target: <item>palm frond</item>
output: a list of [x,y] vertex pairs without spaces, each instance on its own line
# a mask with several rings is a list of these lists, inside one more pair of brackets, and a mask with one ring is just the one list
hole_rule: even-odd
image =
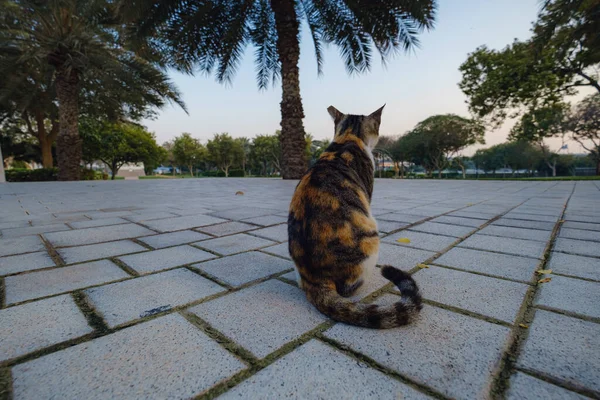
[[259,0],[256,3],[252,18],[252,24],[249,33],[251,39],[256,48],[255,53],[255,58],[257,77],[257,82],[260,89],[267,89],[271,81],[274,84],[280,75],[280,68],[277,47],[277,33],[275,25],[275,19],[268,0]]

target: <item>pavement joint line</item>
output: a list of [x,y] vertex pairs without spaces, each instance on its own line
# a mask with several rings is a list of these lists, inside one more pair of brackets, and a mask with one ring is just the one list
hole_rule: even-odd
[[521,367],[515,367],[516,370],[541,380],[549,383],[566,389],[585,396],[589,397],[593,399],[600,399],[600,392],[592,390],[588,388],[578,385],[572,383],[567,381],[561,380],[544,373],[528,369]]
[[[523,240],[528,242],[547,243],[547,240],[542,241],[542,240],[533,239],[525,238],[517,238],[506,236],[497,235],[485,233],[479,233],[482,235],[490,237],[500,238],[509,239],[513,238],[519,240]],[[507,227],[505,228],[518,229],[531,229],[529,228],[511,227]],[[540,230],[538,231],[545,232],[552,232],[550,231],[544,230]],[[498,225],[493,225],[496,226]]]
[[110,329],[108,325],[104,320],[100,312],[95,309],[92,305],[84,291],[78,290],[79,291],[72,292],[71,296],[77,306],[81,311],[84,315],[87,321],[89,326],[93,328],[95,332],[102,333],[107,333]]
[[[538,283],[538,274],[534,270],[531,280],[532,286],[529,287],[515,319],[514,328],[512,329],[504,352],[493,376],[490,393],[494,399],[503,399],[510,385],[510,378],[516,366],[516,362],[529,335],[529,329],[521,327],[522,325],[529,326],[534,319],[535,313],[534,301],[538,290],[542,284]],[[537,269],[545,269],[559,232],[564,220],[563,219],[577,184],[576,182],[573,186],[570,194],[564,203],[560,216],[555,225],[545,249],[541,262]]]
[[[482,320],[493,324],[511,328],[514,326],[512,323],[478,313],[456,307],[424,298],[422,298],[423,303],[457,313]],[[391,292],[393,293],[397,295],[397,293]]]
[[[575,253],[564,251],[555,251],[553,252],[565,254],[578,256],[590,258],[595,259],[600,259],[600,256],[585,255],[583,254]],[[598,246],[600,246],[600,243],[598,243]],[[574,240],[576,239],[572,239],[570,240]],[[561,239],[559,238],[558,238],[556,239]]]
[[434,262],[424,262],[423,264],[430,265],[442,268],[449,269],[462,272],[497,279],[511,282],[522,283],[520,284],[534,285],[529,281],[519,280],[491,274],[485,273],[478,271],[468,270],[457,267],[448,266],[446,265]]
[[6,293],[4,278],[2,277],[0,277],[0,309],[2,309],[6,308],[5,295],[5,291]]
[[600,324],[600,317],[593,317],[576,313],[547,306],[539,304],[535,304],[534,307],[541,310],[547,311],[566,316],[578,319],[595,323]]
[[6,368],[0,367],[0,400],[12,400],[13,398],[12,391],[13,393],[12,384],[12,378],[10,368]]
[[[494,250],[484,249],[475,247],[467,246],[453,246],[456,247],[460,247],[458,248],[473,250],[486,252],[495,254],[513,256],[520,257],[537,260],[539,260],[542,258],[521,254],[510,253],[496,250]],[[544,243],[539,241],[536,243]],[[500,237],[498,238],[503,238],[507,239],[504,237]]]
[[[220,258],[228,256],[206,248],[204,248],[198,245],[197,242],[195,242],[188,244],[188,245],[198,249],[202,250],[215,256],[218,258]],[[242,252],[231,254],[231,255],[244,253],[248,251],[242,251]],[[198,263],[201,263],[210,260],[205,260]]]
[[40,234],[40,235],[37,236],[40,238],[44,245],[49,255],[58,267],[64,266],[65,264],[64,260],[63,259],[57,251],[52,245],[44,236]]
[[[142,241],[137,238],[130,238],[132,239],[128,239],[128,240],[145,248],[151,251],[153,250],[157,250],[150,245]],[[128,254],[133,254],[140,253],[142,252],[138,252],[134,253],[125,253]]]
[[286,242],[288,240],[283,241],[275,240],[271,238],[265,236],[261,236],[257,234],[253,231],[249,231],[245,232],[242,232],[247,234],[250,236],[252,236],[258,238],[272,241],[278,244],[281,244]]
[[136,270],[129,266],[127,264],[116,257],[109,257],[108,260],[115,264],[121,269],[128,274],[134,277],[139,277],[140,275]]
[[[270,253],[267,251],[268,247],[266,247],[256,250],[257,251],[267,255],[272,256],[279,258],[283,260],[290,261],[290,259],[273,253]],[[286,243],[284,242],[280,243],[278,244],[281,244]],[[275,247],[273,246],[268,246],[271,247]],[[292,261],[293,263],[293,260]]]
[[551,275],[570,278],[572,279],[576,279],[581,281],[585,281],[595,283],[600,283],[600,279],[589,278],[585,277],[581,277],[579,276],[566,274],[561,272],[557,272],[553,271]]

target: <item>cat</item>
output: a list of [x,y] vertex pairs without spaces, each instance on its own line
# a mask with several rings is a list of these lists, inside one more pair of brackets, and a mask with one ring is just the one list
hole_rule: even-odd
[[335,129],[334,140],[298,183],[290,205],[288,221],[289,251],[295,264],[298,283],[310,302],[322,313],[335,320],[358,326],[381,329],[405,325],[415,319],[421,309],[421,298],[417,284],[410,275],[396,268],[386,265],[381,268],[381,274],[396,285],[402,293],[398,302],[389,306],[353,302],[346,298],[353,294],[376,267],[379,248],[378,226],[370,211],[374,180],[374,165],[372,150],[378,142],[382,111],[385,105],[368,116],[343,114],[332,106],[327,109],[334,121]]

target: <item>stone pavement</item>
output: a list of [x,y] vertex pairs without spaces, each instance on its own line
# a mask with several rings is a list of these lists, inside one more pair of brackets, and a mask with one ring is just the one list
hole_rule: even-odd
[[[376,180],[373,207],[382,236],[380,261],[411,271],[421,288],[426,302],[419,321],[410,326],[380,332],[333,323],[309,305],[294,282],[293,265],[287,253],[286,216],[295,182],[272,179],[229,179],[0,184],[0,399],[229,398],[321,398],[600,399],[600,182],[424,181]],[[384,303],[398,300],[398,291],[377,274],[355,300]]]

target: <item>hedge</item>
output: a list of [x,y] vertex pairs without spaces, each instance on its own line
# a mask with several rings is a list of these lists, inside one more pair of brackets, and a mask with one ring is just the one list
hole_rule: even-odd
[[[53,181],[57,181],[58,173],[58,168],[44,168],[31,170],[27,169],[14,168],[5,170],[7,182],[30,182]],[[95,171],[87,169],[82,169],[81,176],[81,180],[104,180],[108,179],[108,175],[100,171]]]

